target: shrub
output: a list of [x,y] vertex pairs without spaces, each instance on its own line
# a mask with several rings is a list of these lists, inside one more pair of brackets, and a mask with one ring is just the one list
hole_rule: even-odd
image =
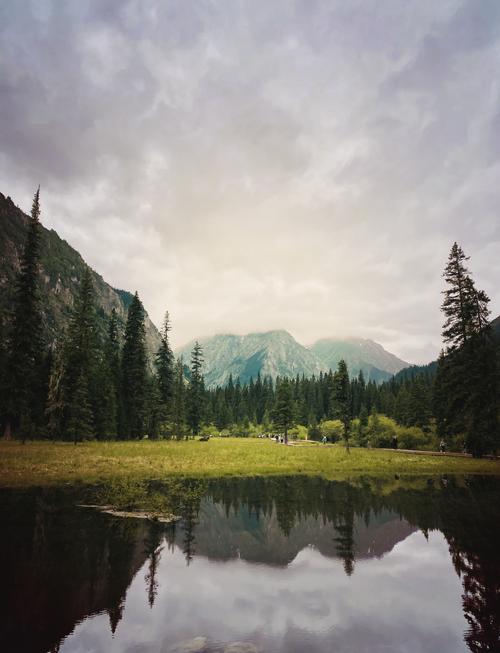
[[426,449],[431,448],[432,440],[432,436],[428,433],[426,433],[421,429],[417,427],[399,427],[397,435],[398,439],[398,446],[403,449]]
[[300,425],[296,425],[295,427],[289,430],[289,436],[291,439],[306,440],[308,439],[308,429],[304,426]]
[[369,417],[368,424],[366,431],[367,439],[369,446],[375,447],[388,448],[392,446],[392,439],[397,433],[397,425],[395,421],[387,416],[374,413]]
[[321,437],[326,436],[329,441],[335,442],[339,440],[343,437],[343,423],[339,420],[323,420],[319,425],[319,431]]
[[216,426],[212,424],[207,424],[209,425],[203,425],[199,433],[200,436],[217,436],[219,435],[219,431]]

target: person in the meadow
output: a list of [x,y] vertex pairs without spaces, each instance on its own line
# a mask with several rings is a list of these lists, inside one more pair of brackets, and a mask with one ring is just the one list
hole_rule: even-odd
[[440,451],[441,453],[445,453],[445,451],[446,445],[444,440],[442,439],[440,443]]
[[392,438],[392,447],[393,449],[397,449],[398,447],[398,443],[396,435],[395,434]]
[[327,443],[327,438],[325,434],[322,438],[322,443],[325,444]]

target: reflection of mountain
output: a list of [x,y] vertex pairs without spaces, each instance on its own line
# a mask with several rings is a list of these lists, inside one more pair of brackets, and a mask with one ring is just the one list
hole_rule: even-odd
[[[367,483],[357,486],[307,477],[273,478],[179,481],[172,484],[151,483],[144,494],[130,486],[131,496],[148,496],[154,505],[169,487],[173,509],[184,517],[180,529],[134,520],[124,520],[87,509],[75,508],[76,497],[67,491],[0,492],[2,587],[0,595],[0,651],[54,651],[82,619],[106,611],[113,633],[120,621],[127,591],[139,568],[144,567],[144,601],[153,607],[158,590],[157,577],[162,546],[178,543],[188,563],[196,555],[206,557],[204,562],[243,559],[249,562],[275,566],[271,573],[282,574],[280,567],[289,564],[304,547],[313,546],[325,557],[341,557],[346,575],[364,573],[355,569],[357,559],[381,557],[416,529],[439,529],[448,541],[451,557],[463,584],[463,612],[470,626],[464,638],[473,653],[500,651],[500,570],[497,553],[500,549],[499,484],[496,478],[473,478],[458,482],[446,478],[443,483],[421,482],[418,490],[393,481],[390,487]],[[238,564],[228,565],[238,574]]]
[[[213,559],[224,560],[239,558],[251,562],[275,565],[288,565],[302,549],[312,546],[328,557],[338,557],[338,531],[332,522],[324,522],[320,517],[308,516],[303,518],[292,527],[287,538],[281,527],[275,510],[270,514],[255,515],[244,505],[227,517],[224,509],[221,504],[215,504],[205,499],[200,506],[199,523],[195,531],[196,543],[196,553]],[[386,510],[378,514],[369,513],[369,519],[359,516],[354,517],[353,539],[354,543],[353,552],[356,558],[380,557],[418,529]]]

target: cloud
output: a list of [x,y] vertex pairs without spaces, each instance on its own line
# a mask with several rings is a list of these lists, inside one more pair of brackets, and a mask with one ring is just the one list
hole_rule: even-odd
[[374,337],[405,359],[421,362],[435,357],[440,345],[440,277],[451,243],[457,239],[469,254],[478,284],[491,294],[494,315],[500,312],[497,287],[500,242],[499,199],[500,89],[495,77],[500,54],[500,13],[496,2],[323,2],[119,2],[8,2],[0,10],[0,175],[2,190],[27,209],[34,186],[42,183],[43,221],[71,242],[112,285],[138,291],[157,324],[167,308],[172,315],[174,344],[218,331],[242,333],[257,329],[287,328],[304,343],[329,334]]
[[158,643],[164,641],[164,650],[173,650],[175,643],[202,636],[219,645],[235,640],[257,642],[263,651],[311,651],[319,653],[334,651],[382,651],[397,650],[403,653],[423,649],[447,652],[463,650],[462,633],[466,626],[460,603],[461,584],[451,564],[446,541],[441,533],[431,533],[428,542],[421,533],[414,533],[381,559],[374,558],[357,562],[354,575],[346,577],[341,560],[324,557],[312,548],[304,548],[292,563],[284,568],[249,563],[240,559],[220,563],[198,556],[188,568],[181,551],[176,547],[172,553],[164,550],[157,571],[158,595],[152,610],[147,603],[144,577],[148,570],[147,561],[130,585],[124,607],[124,616],[113,637],[110,633],[107,614],[100,614],[82,621],[65,641],[61,650],[75,652],[92,650],[123,651],[127,645],[145,651],[158,650]]

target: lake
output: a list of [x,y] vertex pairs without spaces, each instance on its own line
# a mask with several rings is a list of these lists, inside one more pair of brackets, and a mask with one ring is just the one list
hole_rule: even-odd
[[[500,651],[500,478],[470,477],[359,479],[351,483],[303,477],[210,480],[182,479],[139,484],[126,483],[94,488],[36,488],[28,490],[0,490],[2,581],[0,651],[80,653],[88,652],[167,653],[365,653],[446,653]],[[171,524],[106,514],[80,503],[173,512],[179,519]]]

